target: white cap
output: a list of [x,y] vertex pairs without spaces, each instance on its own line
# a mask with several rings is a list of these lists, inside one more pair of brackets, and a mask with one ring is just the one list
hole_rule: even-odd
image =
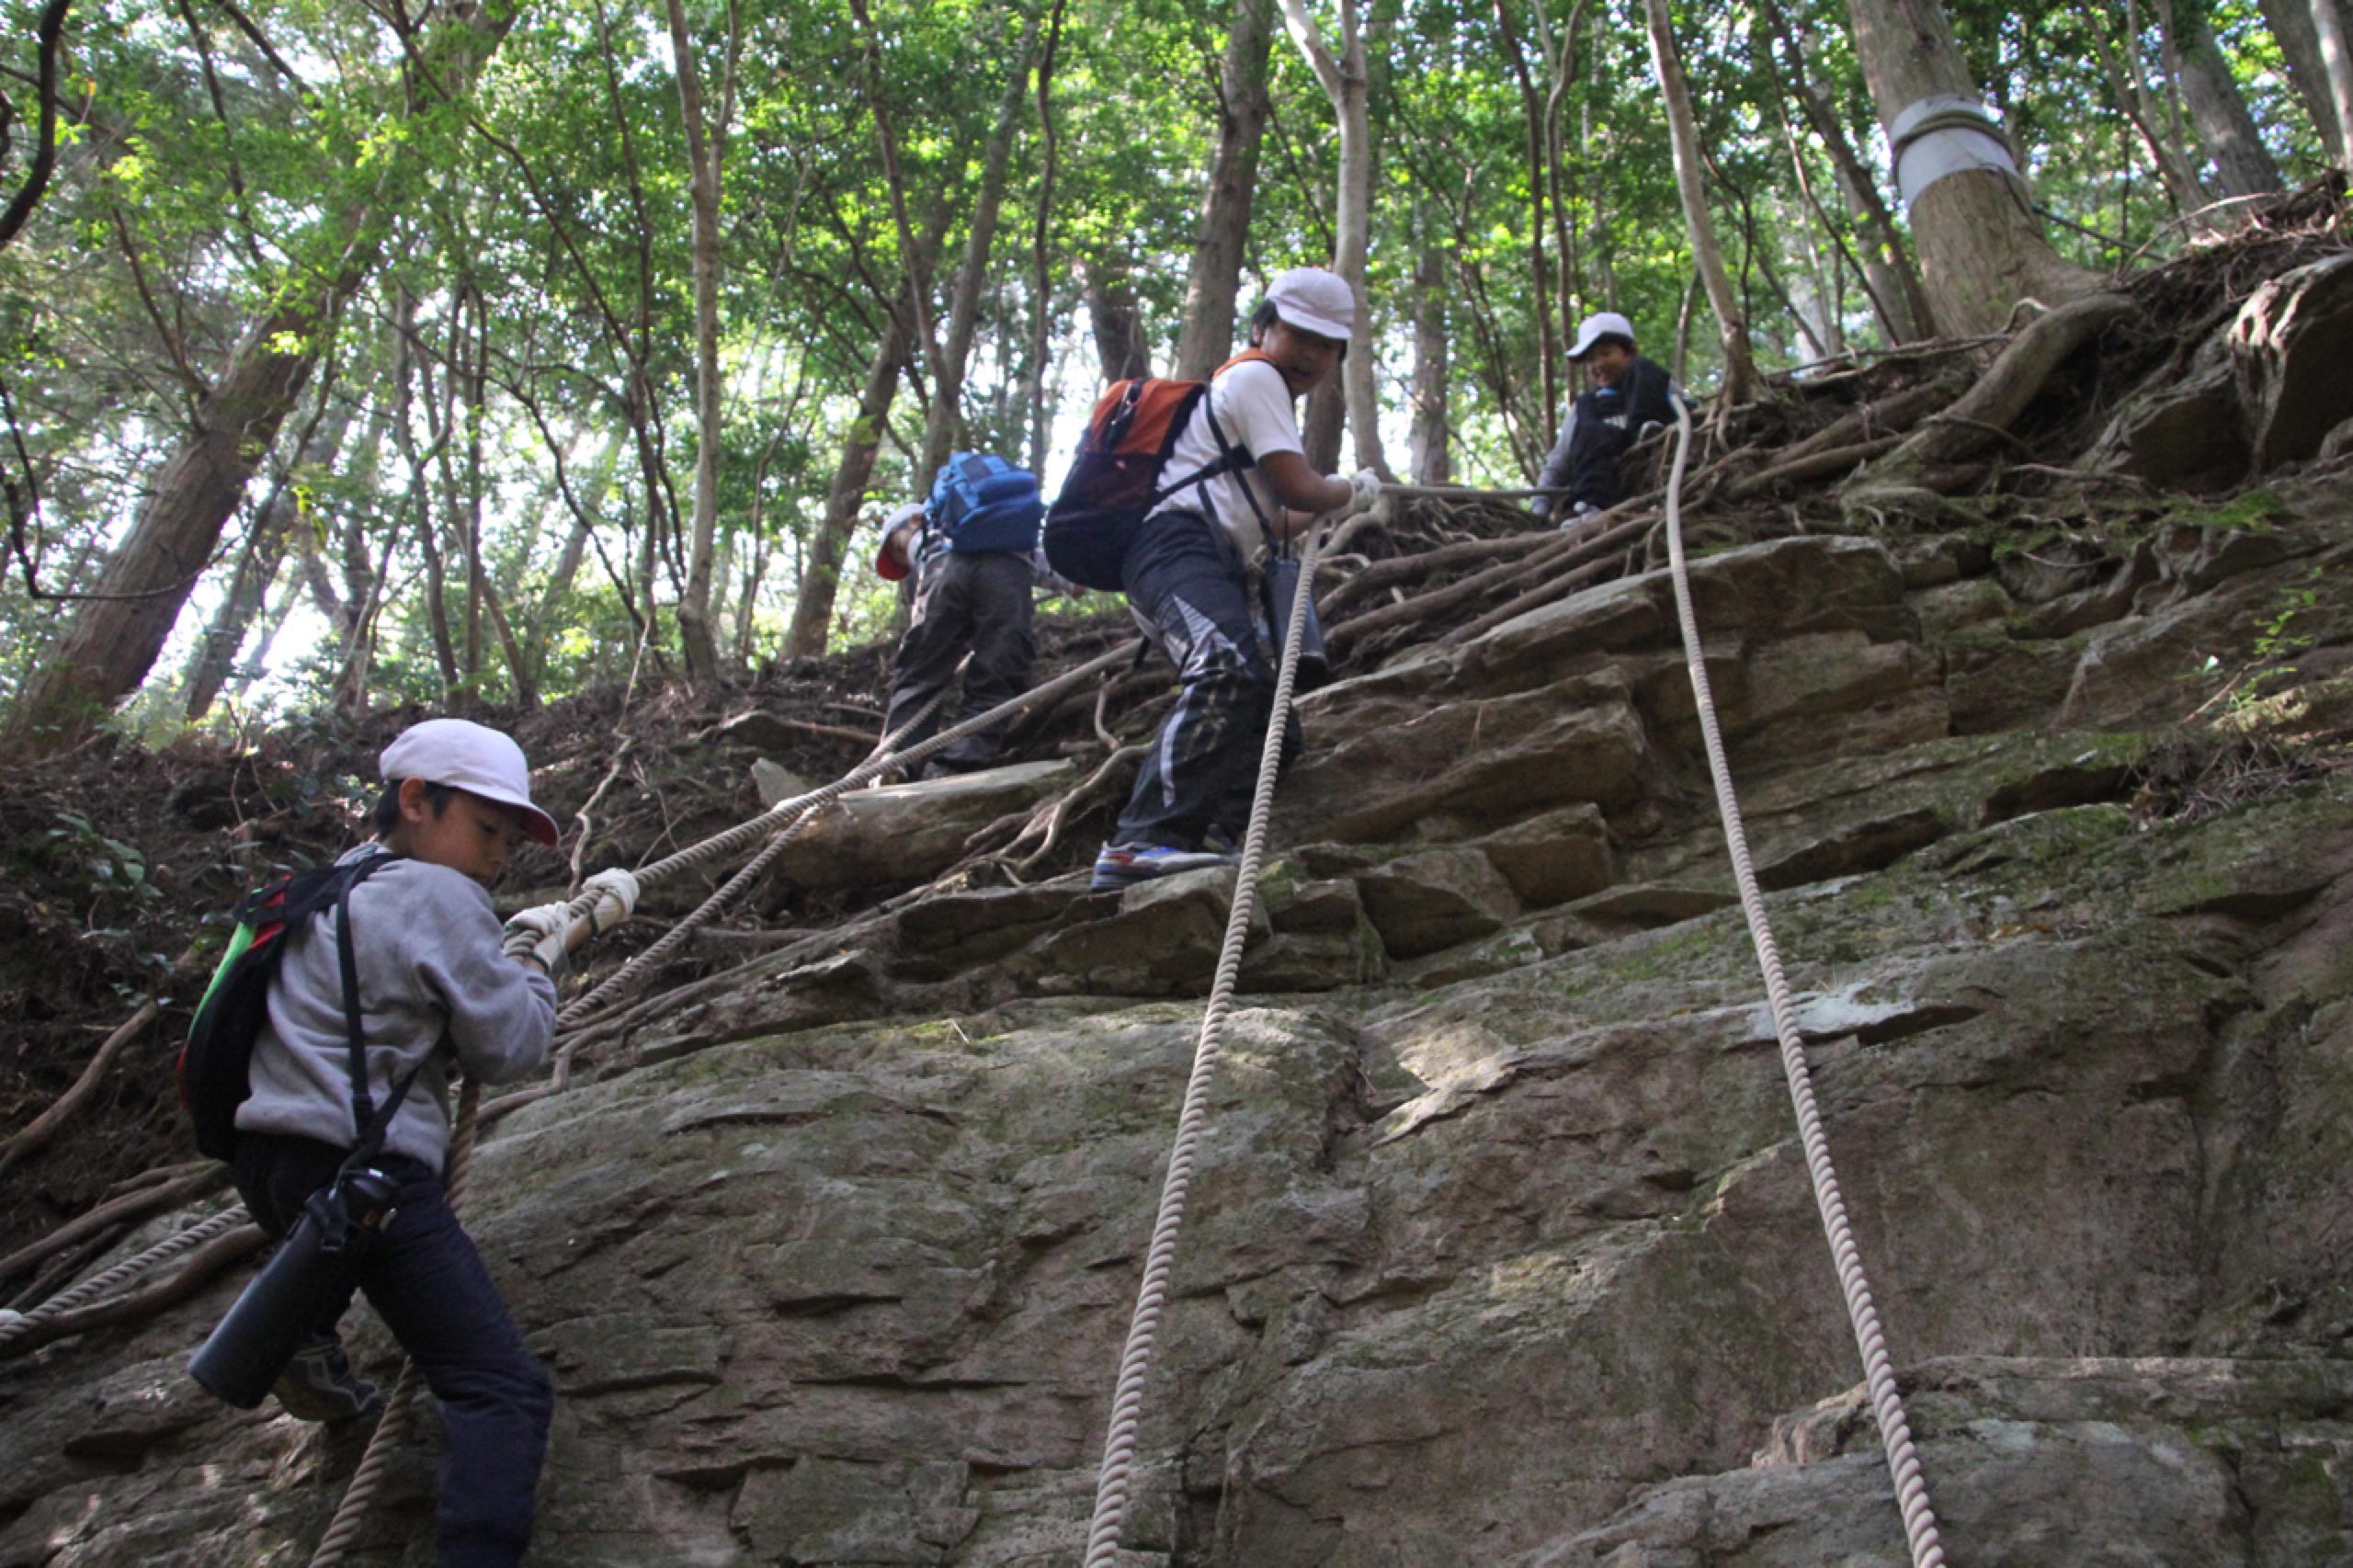
[[901,506],[886,515],[882,524],[882,532],[886,536],[895,532],[905,523],[921,517],[925,510],[925,503],[914,502]]
[[1633,327],[1627,317],[1616,312],[1602,312],[1586,316],[1581,324],[1574,346],[1567,354],[1567,358],[1573,361],[1580,360],[1592,349],[1598,338],[1609,335],[1620,335],[1631,342],[1634,338]]
[[1290,327],[1345,343],[1351,337],[1356,312],[1355,290],[1336,274],[1321,267],[1297,267],[1279,274],[1267,292],[1266,301],[1275,306],[1279,319]]
[[561,837],[555,821],[530,801],[528,762],[519,745],[504,733],[459,718],[423,721],[402,733],[380,756],[380,771],[388,784],[410,778],[450,786],[515,809],[528,835],[537,842],[552,846]]

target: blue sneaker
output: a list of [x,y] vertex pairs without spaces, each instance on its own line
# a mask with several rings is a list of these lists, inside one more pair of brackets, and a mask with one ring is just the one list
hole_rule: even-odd
[[1239,858],[1236,852],[1212,848],[1195,850],[1143,844],[1106,845],[1095,861],[1089,892],[1116,891],[1138,882],[1186,871],[1235,864]]

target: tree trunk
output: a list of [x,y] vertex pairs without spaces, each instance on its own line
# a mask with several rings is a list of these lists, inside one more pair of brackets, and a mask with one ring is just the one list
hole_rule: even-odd
[[2353,18],[2337,0],[2309,0],[2320,58],[2337,129],[2340,167],[2353,166]]
[[1389,473],[1378,426],[1375,341],[1366,280],[1372,171],[1365,38],[1358,0],[1340,0],[1341,46],[1336,57],[1327,46],[1316,23],[1307,14],[1303,0],[1281,0],[1289,30],[1330,99],[1339,128],[1339,186],[1336,203],[1335,270],[1352,286],[1357,302],[1355,324],[1340,379],[1358,466]]
[[[2031,297],[2049,306],[2098,289],[2102,279],[2063,260],[2044,239],[2037,218],[2026,208],[2020,177],[1992,170],[1970,170],[1940,178],[1920,194],[1910,213],[1931,298],[1932,319],[1941,331],[1958,335],[2001,331],[2018,301]],[[1934,95],[1980,96],[1954,40],[1940,0],[1847,0],[1853,43],[1883,127],[1891,124],[1907,106]]]
[[1666,0],[1646,0],[1649,39],[1654,68],[1667,108],[1676,172],[1689,243],[1717,321],[1724,364],[1722,396],[1727,406],[1747,402],[1756,376],[1746,322],[1716,240],[1707,201],[1695,114],[1673,37]]
[[236,655],[276,581],[294,528],[304,526],[297,487],[302,468],[332,466],[352,420],[351,404],[337,398],[313,415],[290,469],[278,477],[256,518],[231,584],[190,661],[187,675],[184,713],[191,722],[202,720],[232,675]]
[[978,317],[979,298],[989,271],[995,233],[998,224],[1017,122],[1024,106],[1037,39],[1036,22],[1026,20],[983,158],[981,184],[971,203],[964,252],[952,286],[948,331],[926,425],[922,452],[915,476],[917,494],[927,494],[935,476],[962,437],[962,390]]
[[2089,26],[2088,38],[2117,97],[2118,106],[2140,133],[2152,162],[2178,214],[2187,215],[2203,208],[2206,198],[2192,164],[2192,150],[2184,146],[2187,138],[2178,127],[2167,128],[2141,55],[2137,0],[2127,0],[2121,31],[2120,48],[2106,40],[2097,22]]
[[686,582],[676,611],[688,678],[698,683],[712,680],[721,673],[711,607],[720,462],[723,438],[723,406],[719,350],[718,298],[721,278],[720,203],[727,116],[732,106],[734,43],[730,40],[719,124],[706,122],[699,70],[682,0],[667,0],[666,12],[687,144],[691,228],[691,271],[696,319],[696,400],[698,429],[692,531]]
[[2329,162],[2344,167],[2347,156],[2344,129],[2337,112],[2315,19],[2316,6],[2333,4],[2341,27],[2348,8],[2347,0],[2260,0],[2260,10],[2281,51],[2290,81],[2306,109]]
[[1098,256],[1085,268],[1084,297],[1096,345],[1101,375],[1106,382],[1151,375],[1150,347],[1144,340],[1140,303],[1125,274],[1118,265]]
[[[62,638],[17,699],[6,734],[11,745],[31,756],[69,745],[145,679],[257,467],[323,355],[340,307],[374,267],[388,233],[396,185],[414,172],[398,158],[366,164],[359,176],[362,189],[331,206],[332,263],[290,267],[267,312],[242,335],[220,374],[198,402],[188,436],[161,467],[129,533],[110,557],[97,585],[102,597],[84,601]],[[427,54],[448,57],[440,77],[461,92],[512,24],[517,7],[466,5],[454,11],[451,29],[427,47]]]
[[[1562,403],[1553,310],[1543,245],[1547,186],[1545,111],[1539,100],[1512,15],[1512,0],[1494,0],[1500,40],[1518,87],[1523,110],[1529,209],[1529,250],[1542,404],[1547,411],[1547,436],[1552,436],[1552,415]],[[1537,14],[1541,22],[1540,0]]]
[[1418,253],[1415,280],[1415,357],[1410,459],[1417,484],[1435,485],[1451,483],[1450,426],[1449,416],[1449,376],[1444,252],[1435,244],[1425,243]]
[[2180,53],[2180,86],[2201,139],[2214,160],[2224,197],[2245,197],[2282,190],[2284,183],[2275,162],[2263,142],[2210,23],[2201,22]]
[[1220,120],[1218,140],[1202,203],[1172,375],[1179,379],[1204,380],[1229,356],[1234,337],[1235,309],[1264,131],[1269,111],[1267,82],[1274,8],[1271,0],[1238,0],[1220,74]]
[[1031,306],[1027,395],[1029,420],[1029,467],[1042,472],[1046,459],[1051,420],[1046,386],[1051,291],[1049,244],[1049,223],[1059,154],[1058,134],[1052,113],[1051,87],[1064,12],[1064,0],[1055,0],[1046,44],[1037,74],[1037,92],[1043,152],[1031,238]]
[[839,576],[858,517],[903,364],[912,344],[904,308],[894,306],[869,371],[857,415],[848,429],[816,534],[810,541],[782,653],[786,658],[813,657],[824,653],[830,631]]

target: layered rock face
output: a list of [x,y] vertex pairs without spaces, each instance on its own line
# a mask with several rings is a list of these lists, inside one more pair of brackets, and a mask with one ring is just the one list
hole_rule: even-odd
[[[1907,1561],[1709,796],[1663,574],[1586,594],[1311,699],[1308,756],[1282,790],[1270,867],[1150,1385],[1123,1563],[1212,1568],[1862,1568]],[[2290,517],[2267,532],[2184,525],[2100,578],[1969,546],[1804,536],[1694,562],[1707,656],[1836,1157],[1955,1563],[2285,1567],[2353,1561],[2353,779],[2325,775],[2197,820],[2160,821],[2134,795],[2162,739],[2295,603],[2313,724],[2341,723],[2353,608],[2331,592],[2353,551],[2337,526]],[[925,899],[689,989],[583,1046],[631,1069],[522,1108],[482,1146],[472,1228],[561,1392],[536,1563],[1067,1565],[1079,1558],[1117,1361],[1231,881],[1209,872],[1106,896],[1060,883]],[[225,1290],[128,1337],[0,1369],[0,1565],[302,1562],[360,1441],[214,1406],[177,1371]],[[352,1562],[426,1563],[431,1438],[419,1431]]]

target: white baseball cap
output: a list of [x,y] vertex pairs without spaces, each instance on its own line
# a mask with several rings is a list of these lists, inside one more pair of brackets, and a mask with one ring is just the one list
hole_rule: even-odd
[[1589,353],[1598,339],[1604,335],[1616,335],[1632,342],[1634,338],[1633,327],[1627,317],[1616,312],[1601,312],[1586,316],[1582,323],[1574,344],[1566,356],[1572,361],[1580,360]]
[[1356,312],[1356,300],[1353,289],[1336,274],[1322,267],[1296,267],[1279,274],[1268,290],[1265,300],[1275,307],[1279,319],[1291,327],[1344,343],[1351,337]]
[[454,787],[514,809],[528,835],[551,847],[559,842],[560,833],[552,818],[530,801],[528,761],[518,744],[504,733],[459,718],[423,721],[402,733],[380,756],[380,771],[387,784],[411,778]]

